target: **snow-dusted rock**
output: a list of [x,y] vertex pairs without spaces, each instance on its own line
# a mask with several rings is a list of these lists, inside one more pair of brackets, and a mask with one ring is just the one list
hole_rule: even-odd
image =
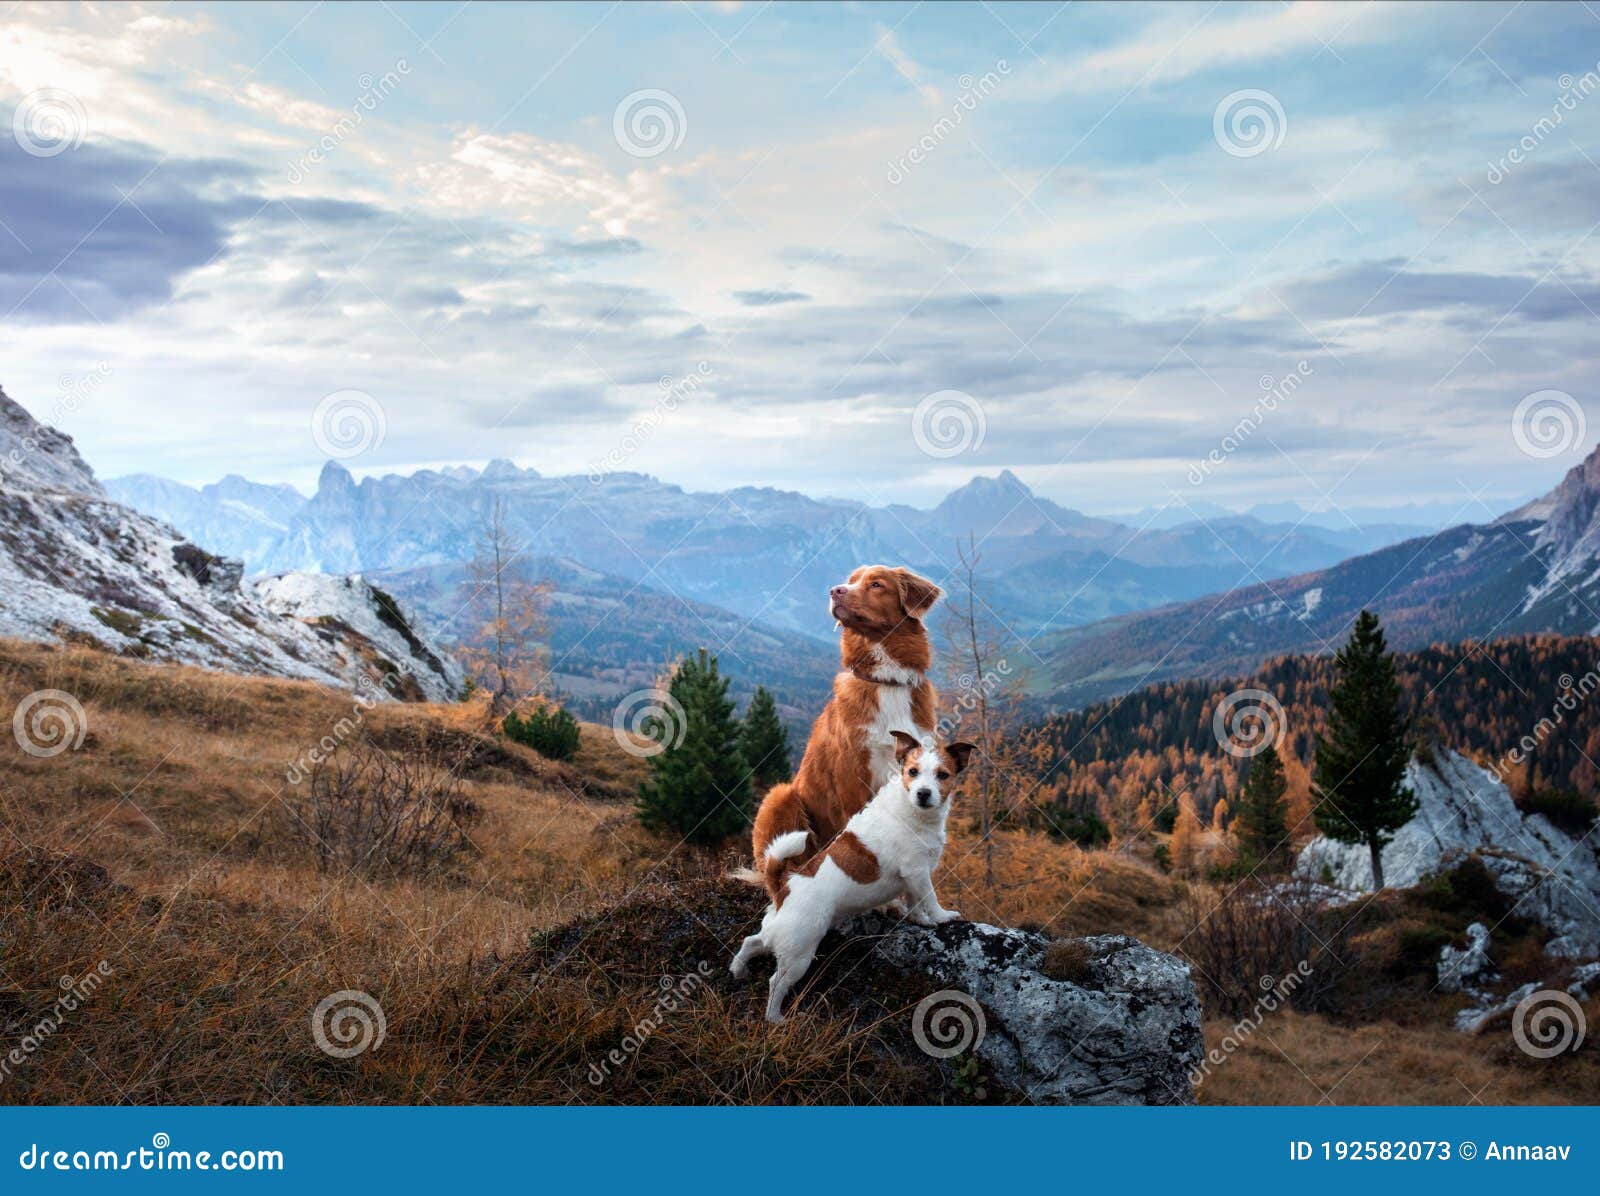
[[[1001,1081],[1039,1104],[1192,1104],[1191,1074],[1202,1058],[1201,1008],[1186,964],[1126,936],[1096,936],[1079,940],[1085,950],[1080,976],[1055,980],[1041,970],[1050,940],[1040,934],[963,921],[932,929],[894,921],[892,932],[877,938],[873,953],[898,968],[927,975],[933,982],[973,998],[985,1011],[985,1032],[975,1051]],[[871,935],[879,923],[891,923],[882,915],[869,915],[857,929]]]
[[[372,692],[378,699],[404,697],[449,698],[459,692],[460,678],[399,616],[387,620],[370,587],[357,581],[336,603],[331,592],[324,611],[284,613],[241,586],[242,566],[238,560],[217,556],[184,539],[175,529],[109,499],[67,437],[35,420],[0,391],[0,635],[31,639],[89,642],[132,656],[232,671],[305,679]],[[335,587],[342,579],[317,579]],[[399,671],[400,685],[387,679]]]
[[410,676],[429,701],[452,701],[461,691],[465,678],[458,665],[434,649],[415,631],[413,621],[393,596],[371,585],[359,576],[343,577],[324,574],[291,573],[252,582],[250,588],[256,599],[273,612],[337,631],[352,629],[373,646],[379,659],[371,661],[385,672],[399,671]]
[[[1448,868],[1467,855],[1476,855],[1496,878],[1500,890],[1517,899],[1516,912],[1547,927],[1555,935],[1546,947],[1552,955],[1580,959],[1600,957],[1600,866],[1594,834],[1582,842],[1552,825],[1544,816],[1519,811],[1508,790],[1493,774],[1454,751],[1439,747],[1426,762],[1417,758],[1408,766],[1407,781],[1418,797],[1418,811],[1381,852],[1386,884],[1405,888]],[[1298,874],[1353,891],[1370,891],[1373,883],[1368,849],[1363,845],[1346,845],[1319,836],[1306,845],[1296,864]]]
[[1441,950],[1437,968],[1438,988],[1445,992],[1474,991],[1498,978],[1488,953],[1491,932],[1483,923],[1475,922],[1467,927],[1468,944],[1464,947],[1457,948],[1447,944]]

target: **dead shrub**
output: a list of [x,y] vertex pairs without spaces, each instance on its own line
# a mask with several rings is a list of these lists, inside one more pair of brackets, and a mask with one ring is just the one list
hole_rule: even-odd
[[1330,926],[1312,885],[1298,880],[1270,884],[1251,879],[1232,887],[1218,896],[1193,887],[1185,902],[1192,927],[1177,949],[1194,967],[1196,985],[1208,1010],[1239,1017],[1248,1012],[1263,994],[1280,986],[1294,973],[1300,977],[1289,988],[1292,1006],[1304,1011],[1322,1008],[1344,972],[1348,946],[1336,920]]
[[471,845],[467,831],[481,816],[480,806],[464,793],[462,779],[426,755],[387,752],[368,742],[356,741],[314,764],[306,780],[304,797],[289,802],[291,830],[310,849],[323,872],[349,869],[370,875],[428,874],[438,871]]

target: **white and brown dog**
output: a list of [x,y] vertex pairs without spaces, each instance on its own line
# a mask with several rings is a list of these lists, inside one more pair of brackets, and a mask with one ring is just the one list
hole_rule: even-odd
[[[888,780],[824,850],[799,869],[787,875],[767,911],[759,931],[745,939],[730,966],[734,977],[744,978],[750,958],[771,952],[776,959],[766,1012],[768,1022],[781,1023],[783,1001],[792,987],[806,974],[825,935],[842,920],[903,898],[911,920],[933,926],[957,919],[960,913],[940,907],[931,878],[945,847],[950,785],[965,767],[974,744],[958,742],[938,747],[899,730],[892,732],[900,771]],[[782,854],[791,846],[782,835],[767,850]],[[786,834],[802,840],[807,832],[798,830]]]

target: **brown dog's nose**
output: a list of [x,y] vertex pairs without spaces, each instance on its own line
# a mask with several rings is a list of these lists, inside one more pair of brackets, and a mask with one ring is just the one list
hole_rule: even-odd
[[848,585],[841,584],[833,587],[829,591],[831,596],[835,598],[840,598],[844,596],[848,593]]

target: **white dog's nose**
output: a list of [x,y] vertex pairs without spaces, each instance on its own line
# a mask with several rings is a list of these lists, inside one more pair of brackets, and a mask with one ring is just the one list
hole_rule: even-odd
[[925,807],[931,804],[933,795],[931,789],[925,787],[917,790],[915,794],[918,804]]

